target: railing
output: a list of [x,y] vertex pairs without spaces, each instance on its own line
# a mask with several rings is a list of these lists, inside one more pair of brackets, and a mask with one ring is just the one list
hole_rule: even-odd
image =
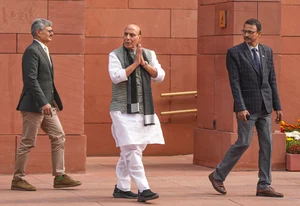
[[[167,93],[163,93],[162,92],[161,97],[166,97],[179,96],[194,95],[197,99],[197,91],[186,91],[184,92],[179,92]],[[197,111],[197,109],[187,109],[185,110],[180,110],[166,111],[159,113],[162,115],[171,115],[175,114],[192,113],[196,113]]]
[[162,92],[161,97],[174,96],[180,96],[191,95],[195,95],[196,98],[197,96],[197,91],[187,91],[185,92],[179,92],[167,93],[163,93]]

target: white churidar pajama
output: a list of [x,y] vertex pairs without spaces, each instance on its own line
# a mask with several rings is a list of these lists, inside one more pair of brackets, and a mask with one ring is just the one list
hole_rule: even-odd
[[[117,147],[120,147],[120,158],[116,166],[117,184],[117,188],[123,191],[131,191],[131,178],[132,178],[140,192],[150,188],[146,177],[142,160],[142,155],[144,150],[148,144],[165,144],[164,139],[159,120],[155,113],[155,125],[144,126],[144,114],[132,114],[122,113],[119,111],[110,111],[110,115],[112,120],[112,134],[115,140]],[[111,80],[115,84],[128,80],[125,71],[115,53],[111,52],[109,55],[109,72]],[[164,80],[165,73],[158,61],[156,57],[155,52],[151,51],[152,55],[152,59],[148,61],[150,65],[157,69],[157,77],[152,79],[156,82],[160,82]]]

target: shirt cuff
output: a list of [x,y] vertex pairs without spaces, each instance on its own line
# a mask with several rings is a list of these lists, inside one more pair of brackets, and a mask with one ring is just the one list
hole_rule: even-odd
[[152,76],[152,78],[154,82],[161,82],[165,79],[164,78],[165,73],[162,71],[158,69],[156,69],[157,71],[157,77],[153,78]]

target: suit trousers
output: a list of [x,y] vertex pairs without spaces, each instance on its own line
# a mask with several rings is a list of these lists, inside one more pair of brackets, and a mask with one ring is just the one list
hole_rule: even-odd
[[236,164],[240,158],[250,145],[252,138],[254,126],[255,126],[258,134],[259,146],[259,180],[257,185],[257,189],[264,189],[270,186],[271,182],[272,146],[272,129],[271,114],[267,114],[264,110],[262,112],[255,114],[251,114],[250,118],[247,123],[237,119],[238,125],[238,138],[236,142],[229,149],[221,162],[217,167],[214,173],[214,178],[218,180],[224,181],[229,173]]
[[142,160],[142,154],[145,149],[147,145],[145,144],[141,144],[137,145],[127,145],[120,147],[121,152],[119,160],[116,166],[117,184],[117,188],[123,191],[130,191],[131,189],[131,177],[135,183],[136,184],[139,191],[141,192],[144,190],[149,189],[149,185],[146,177]]
[[52,108],[52,117],[41,113],[25,112],[21,112],[22,116],[22,136],[18,150],[16,160],[15,167],[14,178],[21,178],[25,176],[25,172],[28,159],[31,148],[35,147],[36,143],[36,139],[38,132],[40,128],[48,135],[51,142],[52,160],[52,172],[53,176],[59,176],[65,174],[64,152],[65,134],[63,130],[62,126],[56,112],[56,108]]

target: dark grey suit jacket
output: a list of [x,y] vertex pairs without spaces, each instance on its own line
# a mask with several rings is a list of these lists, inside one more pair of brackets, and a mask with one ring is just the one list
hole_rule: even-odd
[[255,68],[251,52],[248,47],[245,42],[229,49],[227,53],[226,64],[229,75],[230,83],[234,100],[234,111],[237,112],[244,110],[248,110],[250,114],[252,114],[260,112],[264,106],[267,112],[270,113],[272,112],[272,108],[276,111],[281,109],[280,101],[277,87],[273,59],[273,54],[272,49],[264,45],[259,44],[259,49],[261,66],[261,70]]
[[23,55],[22,62],[23,88],[18,106],[17,105],[17,110],[28,112],[41,112],[43,106],[49,103],[53,106],[57,106],[59,110],[63,109],[62,103],[58,93],[55,87],[54,80],[54,76],[52,60],[51,61],[51,65],[46,53],[42,47],[37,41],[33,41],[33,43],[27,47]]

